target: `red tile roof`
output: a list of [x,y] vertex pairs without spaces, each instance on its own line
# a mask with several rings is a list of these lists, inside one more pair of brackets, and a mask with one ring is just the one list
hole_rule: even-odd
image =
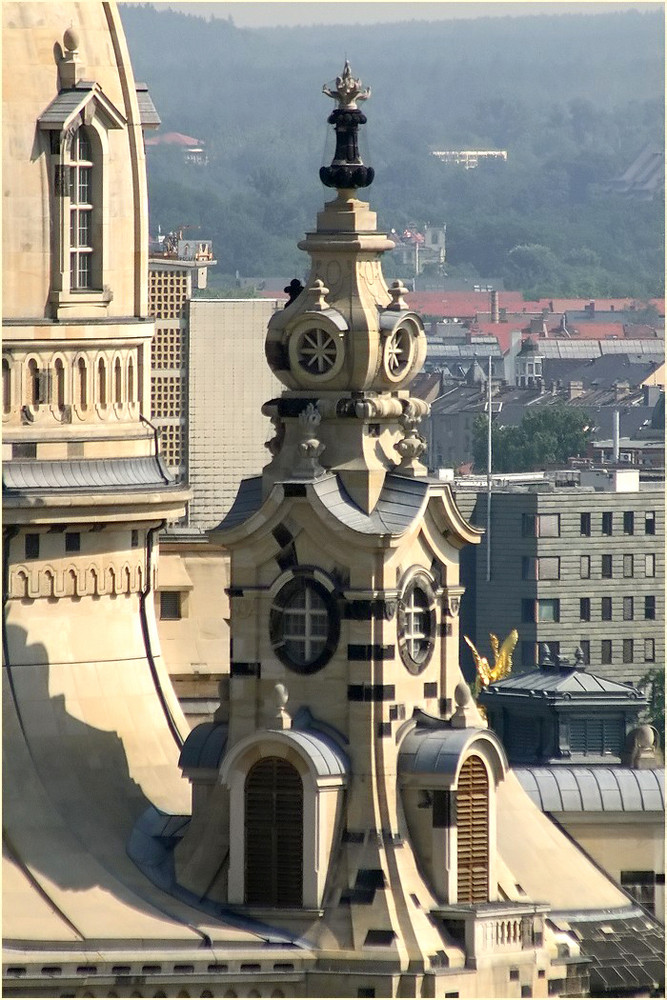
[[[473,317],[478,313],[490,313],[490,293],[470,291],[457,292],[437,291],[408,292],[405,297],[410,307],[423,315],[436,316],[442,318],[458,318]],[[498,292],[499,307],[514,312],[528,311],[529,303],[524,302],[520,292]]]

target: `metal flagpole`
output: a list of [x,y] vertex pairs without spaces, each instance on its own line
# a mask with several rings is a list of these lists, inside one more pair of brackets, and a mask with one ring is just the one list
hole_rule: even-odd
[[491,354],[489,354],[488,362],[487,403],[488,421],[487,428],[488,432],[487,437],[487,499],[486,522],[486,581],[490,583],[491,575],[491,500],[492,488],[491,484],[492,466],[492,391],[491,387],[492,369],[492,365]]

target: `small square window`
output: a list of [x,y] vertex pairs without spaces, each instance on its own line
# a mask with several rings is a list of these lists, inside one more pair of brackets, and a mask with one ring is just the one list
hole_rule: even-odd
[[604,621],[612,621],[612,597],[603,597],[601,600],[601,619]]
[[536,621],[535,614],[535,601],[532,599],[522,599],[521,606],[521,619],[523,623]]
[[602,513],[602,534],[604,535],[611,536],[613,532],[613,513],[609,511]]
[[601,663],[604,665],[608,665],[612,663],[612,644],[611,640],[602,640],[601,645]]
[[182,617],[181,596],[181,592],[177,591],[161,591],[159,595],[160,597],[160,620],[180,620]]
[[655,511],[645,512],[645,534],[650,535],[655,535]]
[[509,970],[509,977],[510,981],[515,981],[519,979],[519,969],[515,968]]
[[624,578],[632,578],[634,575],[634,558],[632,554],[625,554],[623,557],[623,574]]
[[541,580],[556,580],[560,579],[560,557],[542,557],[538,559],[538,578]]
[[634,643],[632,638],[623,639],[623,663],[634,663]]
[[560,619],[560,603],[559,599],[549,598],[542,598],[537,601],[538,622],[558,622]]
[[525,537],[537,537],[537,516],[530,514],[522,514],[522,535]]
[[580,534],[583,536],[591,536],[591,514],[587,512],[588,513],[580,513]]
[[613,560],[611,554],[606,554],[601,556],[601,577],[604,579],[611,579],[613,574]]
[[81,537],[79,532],[67,532],[65,535],[65,552],[79,552],[81,547]]
[[585,597],[580,599],[580,606],[579,617],[581,621],[591,621],[591,598]]
[[589,579],[591,574],[591,559],[589,555],[585,555],[580,557],[580,579]]
[[623,621],[632,621],[634,617],[634,600],[632,596],[627,596],[623,598]]
[[538,516],[538,529],[539,537],[560,537],[560,514],[543,514]]
[[655,554],[651,553],[645,554],[645,577],[655,577]]
[[655,640],[651,638],[644,640],[644,662],[655,662]]
[[537,567],[538,561],[535,557],[523,556],[522,559],[522,579],[526,580],[537,580]]
[[644,618],[648,620],[655,620],[656,616],[656,600],[654,595],[647,595],[644,599]]
[[25,560],[39,558],[40,550],[40,536],[36,533],[28,533],[25,537]]
[[623,515],[623,530],[624,534],[633,535],[634,533],[634,512],[630,511],[626,511]]

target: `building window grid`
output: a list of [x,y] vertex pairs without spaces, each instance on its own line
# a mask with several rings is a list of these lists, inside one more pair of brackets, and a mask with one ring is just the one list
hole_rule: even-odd
[[613,533],[613,512],[609,511],[602,512],[602,534],[604,535],[611,536]]
[[169,467],[176,468],[180,467],[183,461],[183,428],[179,425],[164,425],[160,427],[160,451],[166,463]]
[[632,578],[634,575],[634,558],[632,554],[625,554],[623,557],[623,574],[624,578]]
[[625,664],[634,662],[634,642],[632,638],[624,638],[622,645],[622,657]]
[[612,663],[613,649],[611,640],[601,640],[601,665],[609,665]]
[[612,621],[612,599],[609,595],[601,598],[601,621]]
[[580,605],[579,616],[581,621],[591,621],[591,599],[587,597],[582,597],[584,598],[580,598]]
[[656,616],[656,599],[654,595],[646,595],[644,598],[644,618],[647,620],[655,620]]
[[294,594],[284,608],[284,617],[283,636],[285,649],[290,658],[301,664],[309,664],[321,654],[326,644],[329,630],[329,613],[323,598],[313,589],[307,586]]
[[601,558],[601,575],[602,579],[611,579],[613,575],[613,558],[611,554],[604,554]]
[[151,388],[151,410],[154,418],[164,418],[181,417],[184,399],[184,379],[179,376],[157,376],[152,379]]
[[634,618],[634,598],[631,596],[625,596],[623,599],[623,621],[632,621]]

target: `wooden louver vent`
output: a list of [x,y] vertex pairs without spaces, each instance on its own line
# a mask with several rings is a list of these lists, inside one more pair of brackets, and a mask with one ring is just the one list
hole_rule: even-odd
[[295,768],[282,758],[267,757],[255,764],[248,773],[245,786],[245,902],[250,905],[301,907],[303,894],[303,787],[301,777]]
[[471,756],[465,760],[460,772],[456,802],[457,820],[457,842],[458,902],[478,903],[489,899],[489,789],[487,772],[482,760],[476,756]]

